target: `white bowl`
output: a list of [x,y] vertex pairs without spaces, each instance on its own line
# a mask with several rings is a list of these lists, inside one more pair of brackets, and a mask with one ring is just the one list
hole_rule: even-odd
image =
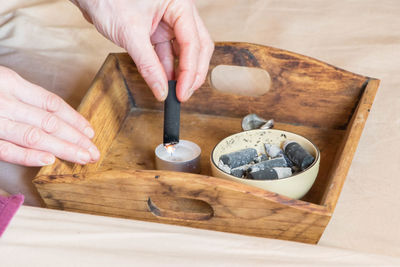
[[[320,162],[320,153],[317,147],[309,140],[299,135],[285,131],[273,129],[262,130],[258,129],[241,132],[227,137],[218,143],[214,148],[211,154],[211,168],[213,176],[222,178],[257,187],[296,199],[302,198],[309,190],[313,184],[318,174]],[[264,143],[276,144],[280,147],[285,140],[293,140],[297,142],[315,158],[314,162],[306,169],[299,173],[293,175],[289,177],[275,180],[255,180],[239,178],[226,173],[219,168],[217,164],[221,155],[247,148],[254,148],[260,153],[265,153]]]

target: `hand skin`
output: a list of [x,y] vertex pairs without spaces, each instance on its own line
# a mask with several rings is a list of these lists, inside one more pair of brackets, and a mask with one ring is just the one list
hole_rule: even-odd
[[[187,101],[190,97],[204,82],[208,69],[210,59],[214,49],[214,45],[192,1],[188,0],[70,0],[79,7],[87,20],[93,23],[100,33],[118,45],[126,49],[136,64],[141,74],[159,101],[163,101],[167,96],[168,88],[167,81],[175,78],[174,62],[175,56],[179,56],[179,64],[177,72],[177,97],[182,102]],[[0,160],[16,164],[28,166],[42,166],[54,163],[56,157],[69,161],[84,164],[96,162],[100,157],[100,153],[90,139],[94,137],[94,132],[89,123],[77,112],[59,97],[34,84],[27,81],[11,70],[0,66]]]
[[179,57],[179,65],[177,71],[177,97],[182,102],[187,101],[190,97],[203,83],[207,74],[210,59],[214,49],[214,45],[200,17],[192,0],[70,0],[79,7],[86,19],[93,24],[101,34],[121,47],[127,50],[137,66],[139,71],[157,99],[162,102],[167,97],[168,89],[167,81],[175,78],[174,61],[175,55]]
[[42,166],[54,163],[56,157],[69,161],[84,164],[97,161],[100,157],[100,153],[90,139],[94,136],[94,132],[89,123],[77,112],[59,97],[54,94],[49,92],[44,89],[25,80],[12,70],[0,66],[0,161],[4,161],[16,164],[28,166]]

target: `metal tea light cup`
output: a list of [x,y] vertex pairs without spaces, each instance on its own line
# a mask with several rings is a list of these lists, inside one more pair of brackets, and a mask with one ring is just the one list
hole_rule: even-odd
[[200,173],[200,164],[201,148],[196,144],[190,141],[184,140],[180,140],[179,143],[172,146],[166,146],[163,144],[158,145],[155,150],[155,163],[156,169],[161,170],[166,170],[182,172],[196,173]]

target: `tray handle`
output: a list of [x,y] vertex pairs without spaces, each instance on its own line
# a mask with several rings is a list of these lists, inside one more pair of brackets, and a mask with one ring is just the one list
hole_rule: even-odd
[[207,220],[211,219],[214,215],[214,211],[212,207],[208,202],[194,198],[170,197],[166,198],[148,197],[147,203],[149,210],[154,216],[161,217],[171,219],[201,221]]
[[80,174],[60,175],[46,175],[35,178],[34,182],[48,207],[66,210],[164,223],[251,235],[262,236],[313,243],[317,242],[332,214],[325,207],[314,204],[292,199],[257,188],[217,178],[195,174],[166,171],[114,169],[110,170]]
[[161,220],[186,221],[206,221],[212,219],[219,210],[212,207],[215,202],[215,195],[210,193],[210,182],[203,179],[207,176],[202,176],[194,174],[166,171],[135,171],[135,176],[139,177],[143,175],[147,176],[146,184],[152,187],[147,193],[146,201],[148,210],[156,217]]
[[237,66],[262,69],[268,73],[271,79],[273,85],[280,88],[281,79],[285,80],[288,77],[281,77],[283,72],[290,73],[303,72],[305,67],[309,70],[310,64],[320,63],[318,61],[298,54],[283,50],[256,44],[231,42],[224,42],[222,43],[216,43],[214,53],[211,59],[210,66],[206,81],[205,87],[216,89],[212,84],[211,78],[211,74],[216,67],[222,65]]

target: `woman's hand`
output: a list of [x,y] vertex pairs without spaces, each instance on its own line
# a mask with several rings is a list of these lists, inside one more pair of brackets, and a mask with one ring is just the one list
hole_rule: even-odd
[[55,94],[49,92],[44,89],[25,80],[16,73],[9,69],[0,66],[0,160],[21,165],[30,166],[42,166],[52,164],[55,160],[55,156],[68,161],[84,164],[97,161],[100,156],[99,152],[95,146],[90,140],[94,135],[94,132],[90,125],[82,116]]
[[127,50],[137,66],[139,71],[159,101],[165,100],[168,91],[167,80],[174,79],[174,58],[176,54],[179,58],[179,66],[177,72],[177,97],[182,102],[188,100],[195,90],[201,86],[205,79],[208,69],[210,59],[214,49],[214,45],[194,5],[192,0],[72,0],[81,10],[86,19],[94,24],[98,31],[111,41]]

